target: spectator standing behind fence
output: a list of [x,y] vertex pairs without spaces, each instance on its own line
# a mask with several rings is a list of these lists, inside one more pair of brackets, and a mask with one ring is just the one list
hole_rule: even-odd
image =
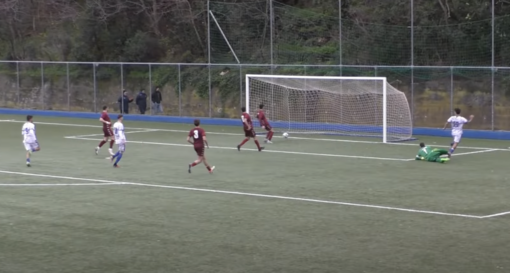
[[122,114],[128,114],[129,112],[129,103],[133,102],[133,99],[129,97],[128,96],[128,92],[125,90],[123,90],[123,94],[118,100],[120,112]]
[[145,114],[145,113],[147,106],[147,96],[144,89],[143,88],[137,96],[136,99],[136,104],[138,107],[141,115]]
[[151,98],[153,105],[152,111],[154,115],[163,111],[162,108],[161,104],[162,100],[162,95],[158,86],[155,91],[152,95]]

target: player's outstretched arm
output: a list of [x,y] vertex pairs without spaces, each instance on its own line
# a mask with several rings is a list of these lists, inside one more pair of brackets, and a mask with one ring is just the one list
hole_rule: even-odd
[[203,136],[203,139],[204,143],[209,150],[209,146],[206,136]]
[[444,126],[443,129],[444,130],[445,130],[449,123],[448,121],[447,121]]
[[474,118],[474,115],[470,115],[469,118],[468,122],[467,120],[468,124],[470,121],[471,123]]

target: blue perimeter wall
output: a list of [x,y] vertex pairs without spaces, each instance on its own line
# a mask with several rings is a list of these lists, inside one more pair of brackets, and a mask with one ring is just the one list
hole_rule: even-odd
[[[98,113],[71,112],[59,111],[51,111],[24,109],[20,109],[0,108],[0,114],[9,115],[28,115],[54,117],[76,118],[93,119],[98,119]],[[138,121],[155,122],[182,123],[192,124],[195,117],[156,116],[132,114],[129,114],[124,116],[126,120]],[[466,138],[485,139],[510,140],[510,131],[497,131],[475,130],[464,130],[463,137]],[[449,130],[444,130],[436,128],[413,128],[413,136],[427,136],[450,137],[451,135]],[[237,119],[207,118],[200,118],[202,125],[208,125],[231,126],[239,126],[241,122]],[[288,126],[288,123],[282,124],[284,126]],[[366,131],[373,131],[371,129]]]

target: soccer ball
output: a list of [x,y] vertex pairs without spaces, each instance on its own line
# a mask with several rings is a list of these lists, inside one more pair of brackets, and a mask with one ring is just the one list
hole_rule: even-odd
[[283,135],[284,138],[288,138],[289,134],[286,132],[284,132]]

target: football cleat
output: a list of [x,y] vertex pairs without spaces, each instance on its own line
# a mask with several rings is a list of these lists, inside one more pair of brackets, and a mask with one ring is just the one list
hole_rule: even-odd
[[113,165],[114,168],[120,168],[120,166],[118,165]]
[[31,163],[27,161],[26,163],[27,167],[31,167]]
[[190,163],[188,166],[188,173],[191,173],[191,169],[192,167]]
[[212,166],[210,171],[209,169],[209,173],[212,174],[214,169],[215,169],[215,166]]
[[260,152],[266,148],[264,147],[260,147],[259,149],[259,153]]
[[239,144],[237,147],[238,151],[240,151],[241,146]]
[[451,159],[447,158],[441,158],[441,161],[439,162],[443,163],[447,162]]
[[95,153],[97,156],[99,152],[99,148],[97,146],[95,149]]
[[108,150],[110,154],[111,155],[113,156],[114,154],[112,149],[111,148]]

